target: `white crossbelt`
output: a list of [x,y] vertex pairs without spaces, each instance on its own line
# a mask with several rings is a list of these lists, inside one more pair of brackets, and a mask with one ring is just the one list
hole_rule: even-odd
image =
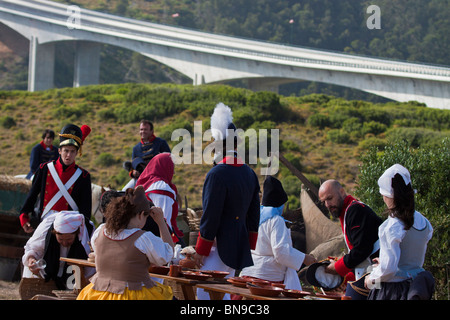
[[73,211],[78,211],[78,207],[73,199],[67,190],[71,188],[83,171],[78,167],[76,171],[64,186],[62,182],[58,175],[54,166],[53,162],[51,162],[47,165],[52,176],[59,189],[59,190],[47,204],[43,211],[42,216],[41,214],[41,219],[46,215],[62,196],[66,199]]

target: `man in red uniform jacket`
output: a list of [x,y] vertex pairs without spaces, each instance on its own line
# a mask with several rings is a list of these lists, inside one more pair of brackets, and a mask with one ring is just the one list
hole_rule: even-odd
[[378,228],[382,221],[369,206],[357,200],[352,195],[347,195],[344,189],[338,181],[334,180],[327,180],[321,186],[319,190],[319,198],[329,210],[333,217],[339,218],[349,252],[337,261],[331,261],[326,270],[327,272],[347,276],[347,280],[356,280],[360,278],[370,264],[372,258],[377,257],[379,252],[378,237]]
[[[41,164],[34,176],[31,189],[21,210],[20,221],[22,228],[28,233],[32,233],[39,223],[47,216],[53,213],[65,210],[73,211],[77,211],[85,216],[87,228],[91,226],[89,222],[91,215],[92,200],[91,187],[91,178],[89,172],[78,166],[75,162],[76,157],[81,151],[81,147],[84,140],[90,132],[90,128],[84,125],[80,128],[72,124],[68,124],[60,132],[59,159]],[[35,206],[39,196],[39,205],[36,211]]]

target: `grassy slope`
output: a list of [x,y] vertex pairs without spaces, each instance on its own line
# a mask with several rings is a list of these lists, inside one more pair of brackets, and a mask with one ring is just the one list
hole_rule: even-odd
[[[120,124],[114,120],[104,121],[98,115],[100,110],[105,110],[111,107],[118,99],[116,94],[105,95],[106,102],[93,102],[83,98],[77,98],[72,92],[83,89],[66,88],[34,93],[24,92],[0,92],[0,106],[2,111],[0,118],[11,117],[17,124],[7,129],[3,123],[0,127],[0,174],[26,174],[29,169],[29,155],[32,147],[39,142],[43,129],[51,128],[57,133],[67,121],[78,125],[87,124],[93,129],[83,147],[83,156],[78,158],[77,163],[91,172],[94,183],[120,189],[127,177],[121,163],[131,157],[131,147],[138,142],[138,122],[124,124]],[[355,185],[358,174],[359,156],[364,150],[359,147],[357,143],[349,144],[336,144],[327,139],[328,128],[321,130],[307,125],[306,120],[311,114],[324,107],[317,103],[301,102],[297,97],[280,97],[281,103],[289,108],[295,116],[295,121],[277,123],[276,128],[280,129],[280,140],[292,142],[298,149],[287,151],[301,160],[301,171],[316,180],[334,178],[341,180],[350,192]],[[204,178],[210,167],[206,165],[192,165],[177,165],[174,180],[182,197],[186,196],[191,207],[201,206],[201,195]],[[179,114],[154,122],[157,136],[165,127],[182,118],[193,124],[195,120],[202,120],[202,117],[193,118],[187,110]],[[55,117],[55,112],[62,104],[70,109],[88,105],[88,112],[67,118]],[[112,154],[113,158],[108,165],[99,164],[99,156],[104,153]],[[290,173],[282,167],[278,177],[282,179]],[[254,167],[262,183],[263,177],[260,173],[260,166]],[[172,149],[178,142],[168,141]],[[289,180],[293,183],[300,185],[299,180]],[[208,144],[204,141],[203,147]],[[203,120],[208,120],[205,116]]]

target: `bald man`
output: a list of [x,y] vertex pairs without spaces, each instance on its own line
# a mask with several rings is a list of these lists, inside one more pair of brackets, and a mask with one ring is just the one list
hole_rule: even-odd
[[325,271],[343,276],[347,276],[347,280],[357,280],[367,271],[367,267],[371,265],[371,259],[378,257],[379,250],[378,237],[378,228],[382,221],[369,206],[356,199],[351,195],[347,195],[345,190],[339,182],[335,180],[328,180],[323,183],[319,189],[319,198],[324,204],[330,212],[332,216],[339,219],[349,252],[337,261],[332,261]]

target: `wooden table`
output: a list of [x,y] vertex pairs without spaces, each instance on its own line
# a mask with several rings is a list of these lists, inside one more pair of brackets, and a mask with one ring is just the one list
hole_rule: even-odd
[[297,300],[299,299],[289,298],[281,294],[276,297],[271,297],[256,295],[252,294],[248,288],[244,287],[240,287],[234,286],[228,283],[218,284],[202,283],[204,284],[197,284],[197,287],[203,289],[209,293],[211,300],[222,300],[225,293],[238,295],[242,296],[246,299],[261,300]]
[[[171,277],[171,276],[152,273],[149,273],[150,277],[158,278],[170,281],[180,284],[185,301],[186,300],[196,300],[195,287],[198,283],[208,283],[205,281],[201,281],[189,279],[182,277]],[[85,267],[95,267],[95,263],[84,259],[65,258],[61,257],[60,260],[66,262],[70,265],[75,265],[79,267],[75,269],[75,287],[81,290],[88,282],[85,283],[83,279],[85,279]],[[81,273],[78,276],[77,270]]]
[[184,298],[184,300],[196,300],[195,288],[194,287],[199,283],[204,282],[206,281],[202,281],[190,279],[181,276],[177,277],[173,277],[171,276],[152,273],[150,273],[150,276],[153,277],[176,282],[174,283],[180,284]]
[[[277,297],[269,297],[256,295],[252,294],[248,288],[236,287],[229,283],[224,279],[198,280],[188,279],[182,276],[176,277],[152,273],[148,273],[152,277],[174,282],[181,286],[182,292],[185,300],[196,300],[196,294],[195,292],[196,288],[201,288],[208,292],[212,300],[222,300],[225,293],[240,295],[247,299],[264,300],[292,300],[292,298],[284,297],[282,294]],[[65,258],[61,257],[60,260],[66,262],[70,265],[79,266],[73,270],[75,270],[75,286],[74,291],[83,289],[88,282],[85,276],[85,267],[91,267],[95,268],[95,263],[84,259]],[[78,276],[78,269],[80,273]]]

